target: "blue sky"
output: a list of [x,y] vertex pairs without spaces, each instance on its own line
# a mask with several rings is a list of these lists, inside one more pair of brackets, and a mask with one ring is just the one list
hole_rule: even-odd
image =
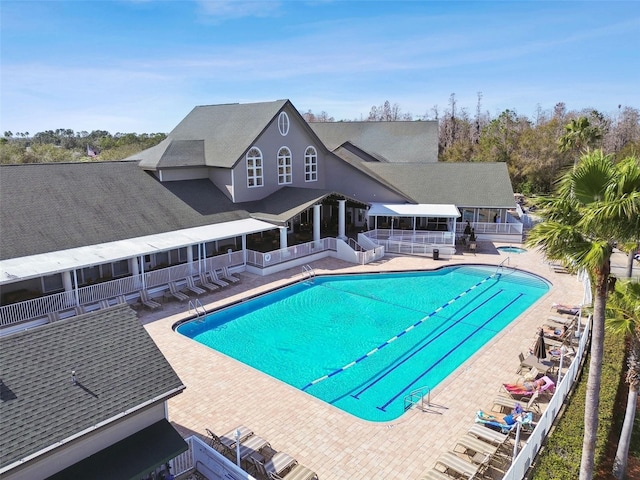
[[475,114],[478,92],[482,92],[482,111],[494,116],[508,108],[534,119],[537,108],[550,111],[557,102],[565,102],[569,110],[592,108],[614,115],[620,105],[640,108],[640,2],[506,1],[486,2],[292,0],[286,1],[163,1],[153,0],[111,1],[0,1],[0,132],[36,132],[60,128],[145,133],[168,132],[196,105],[290,99],[300,111],[326,112],[337,120],[366,118],[372,106],[388,100],[415,117],[446,109],[452,92],[456,94],[457,106]]

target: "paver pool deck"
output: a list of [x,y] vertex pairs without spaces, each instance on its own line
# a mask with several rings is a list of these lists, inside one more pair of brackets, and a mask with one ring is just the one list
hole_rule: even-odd
[[[550,291],[509,325],[430,393],[433,413],[414,408],[395,421],[387,423],[373,423],[356,418],[305,393],[173,331],[172,327],[177,321],[190,317],[186,303],[170,302],[157,311],[139,313],[142,323],[186,386],[186,390],[168,402],[169,419],[184,437],[194,434],[206,437],[206,428],[221,434],[243,424],[268,441],[275,450],[286,452],[317,473],[321,480],[420,479],[433,467],[438,456],[454,447],[457,439],[473,425],[476,410],[490,408],[501,384],[516,380],[519,353],[527,352],[535,337],[536,329],[552,314],[551,303],[580,304],[584,288],[574,275],[554,273],[538,252],[530,251],[520,254],[501,253],[494,249],[502,244],[481,244],[478,254],[456,254],[449,260],[415,257],[391,256],[367,265],[353,265],[330,257],[310,264],[317,274],[414,270],[425,270],[465,263],[497,266],[509,256],[509,266],[540,275],[552,284]],[[208,311],[301,278],[301,266],[265,277],[241,272],[241,283],[199,298]],[[260,338],[247,338],[248,342],[260,343]]]

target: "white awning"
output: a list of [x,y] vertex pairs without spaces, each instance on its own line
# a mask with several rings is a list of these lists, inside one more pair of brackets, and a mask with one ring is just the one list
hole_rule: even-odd
[[460,213],[458,209],[455,205],[447,204],[392,204],[372,203],[368,213],[369,216],[413,217],[451,218],[455,218],[460,217]]
[[276,228],[273,224],[255,219],[244,219],[218,224],[198,227],[118,241],[52,252],[25,257],[9,259],[0,261],[0,285],[18,281],[101,264],[113,262],[147,254],[176,249],[196,244],[235,237],[259,232]]

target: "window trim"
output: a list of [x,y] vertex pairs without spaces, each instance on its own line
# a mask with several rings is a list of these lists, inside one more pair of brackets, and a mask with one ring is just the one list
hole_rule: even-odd
[[277,122],[278,126],[279,133],[283,136],[285,136],[288,134],[290,126],[290,121],[288,116],[286,112],[285,113],[284,111],[279,114]]
[[[245,156],[245,160],[247,183],[247,188],[258,188],[264,186],[264,158],[260,149],[253,145],[247,152]],[[254,156],[249,156],[254,150],[260,155]],[[253,166],[249,166],[250,159],[254,161]],[[261,173],[259,174],[255,173],[258,169]],[[250,183],[253,179],[253,184]]]
[[[305,173],[305,182],[316,182],[318,179],[318,155],[317,150],[314,146],[310,145],[305,150],[304,159]],[[311,150],[313,150],[313,154],[308,153]]]
[[[292,156],[291,150],[288,146],[283,146],[278,149],[277,160],[278,185],[285,185],[292,184],[293,179]],[[283,155],[282,152],[286,150],[287,154]],[[281,164],[281,160],[285,162]],[[288,166],[288,172],[286,171]]]

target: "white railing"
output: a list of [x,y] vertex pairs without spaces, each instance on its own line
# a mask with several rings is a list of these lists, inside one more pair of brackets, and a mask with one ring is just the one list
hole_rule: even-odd
[[319,240],[293,246],[264,253],[262,252],[247,250],[247,264],[261,268],[266,268],[307,256],[329,250],[336,251],[336,238],[327,237]]
[[385,253],[385,246],[379,246],[373,249],[362,251],[357,251],[355,252],[358,259],[358,264],[364,265],[384,257]]
[[407,230],[375,229],[364,233],[364,235],[380,244],[387,240],[399,242],[404,242],[427,245],[455,245],[455,234],[452,232],[412,230]]
[[243,264],[243,251],[237,251],[230,254],[224,254],[187,264],[183,264],[113,280],[97,284],[81,287],[75,291],[63,292],[11,304],[0,307],[0,327],[17,323],[23,321],[46,316],[50,313],[63,311],[72,309],[77,306],[92,305],[104,300],[137,293],[143,288],[150,289],[164,286],[173,281],[180,282],[190,275],[194,275],[200,272]]
[[[523,231],[523,224],[519,222],[496,223],[490,222],[477,222],[472,224],[476,235],[481,234],[507,234],[520,235]],[[467,223],[456,223],[456,234],[463,234]]]

